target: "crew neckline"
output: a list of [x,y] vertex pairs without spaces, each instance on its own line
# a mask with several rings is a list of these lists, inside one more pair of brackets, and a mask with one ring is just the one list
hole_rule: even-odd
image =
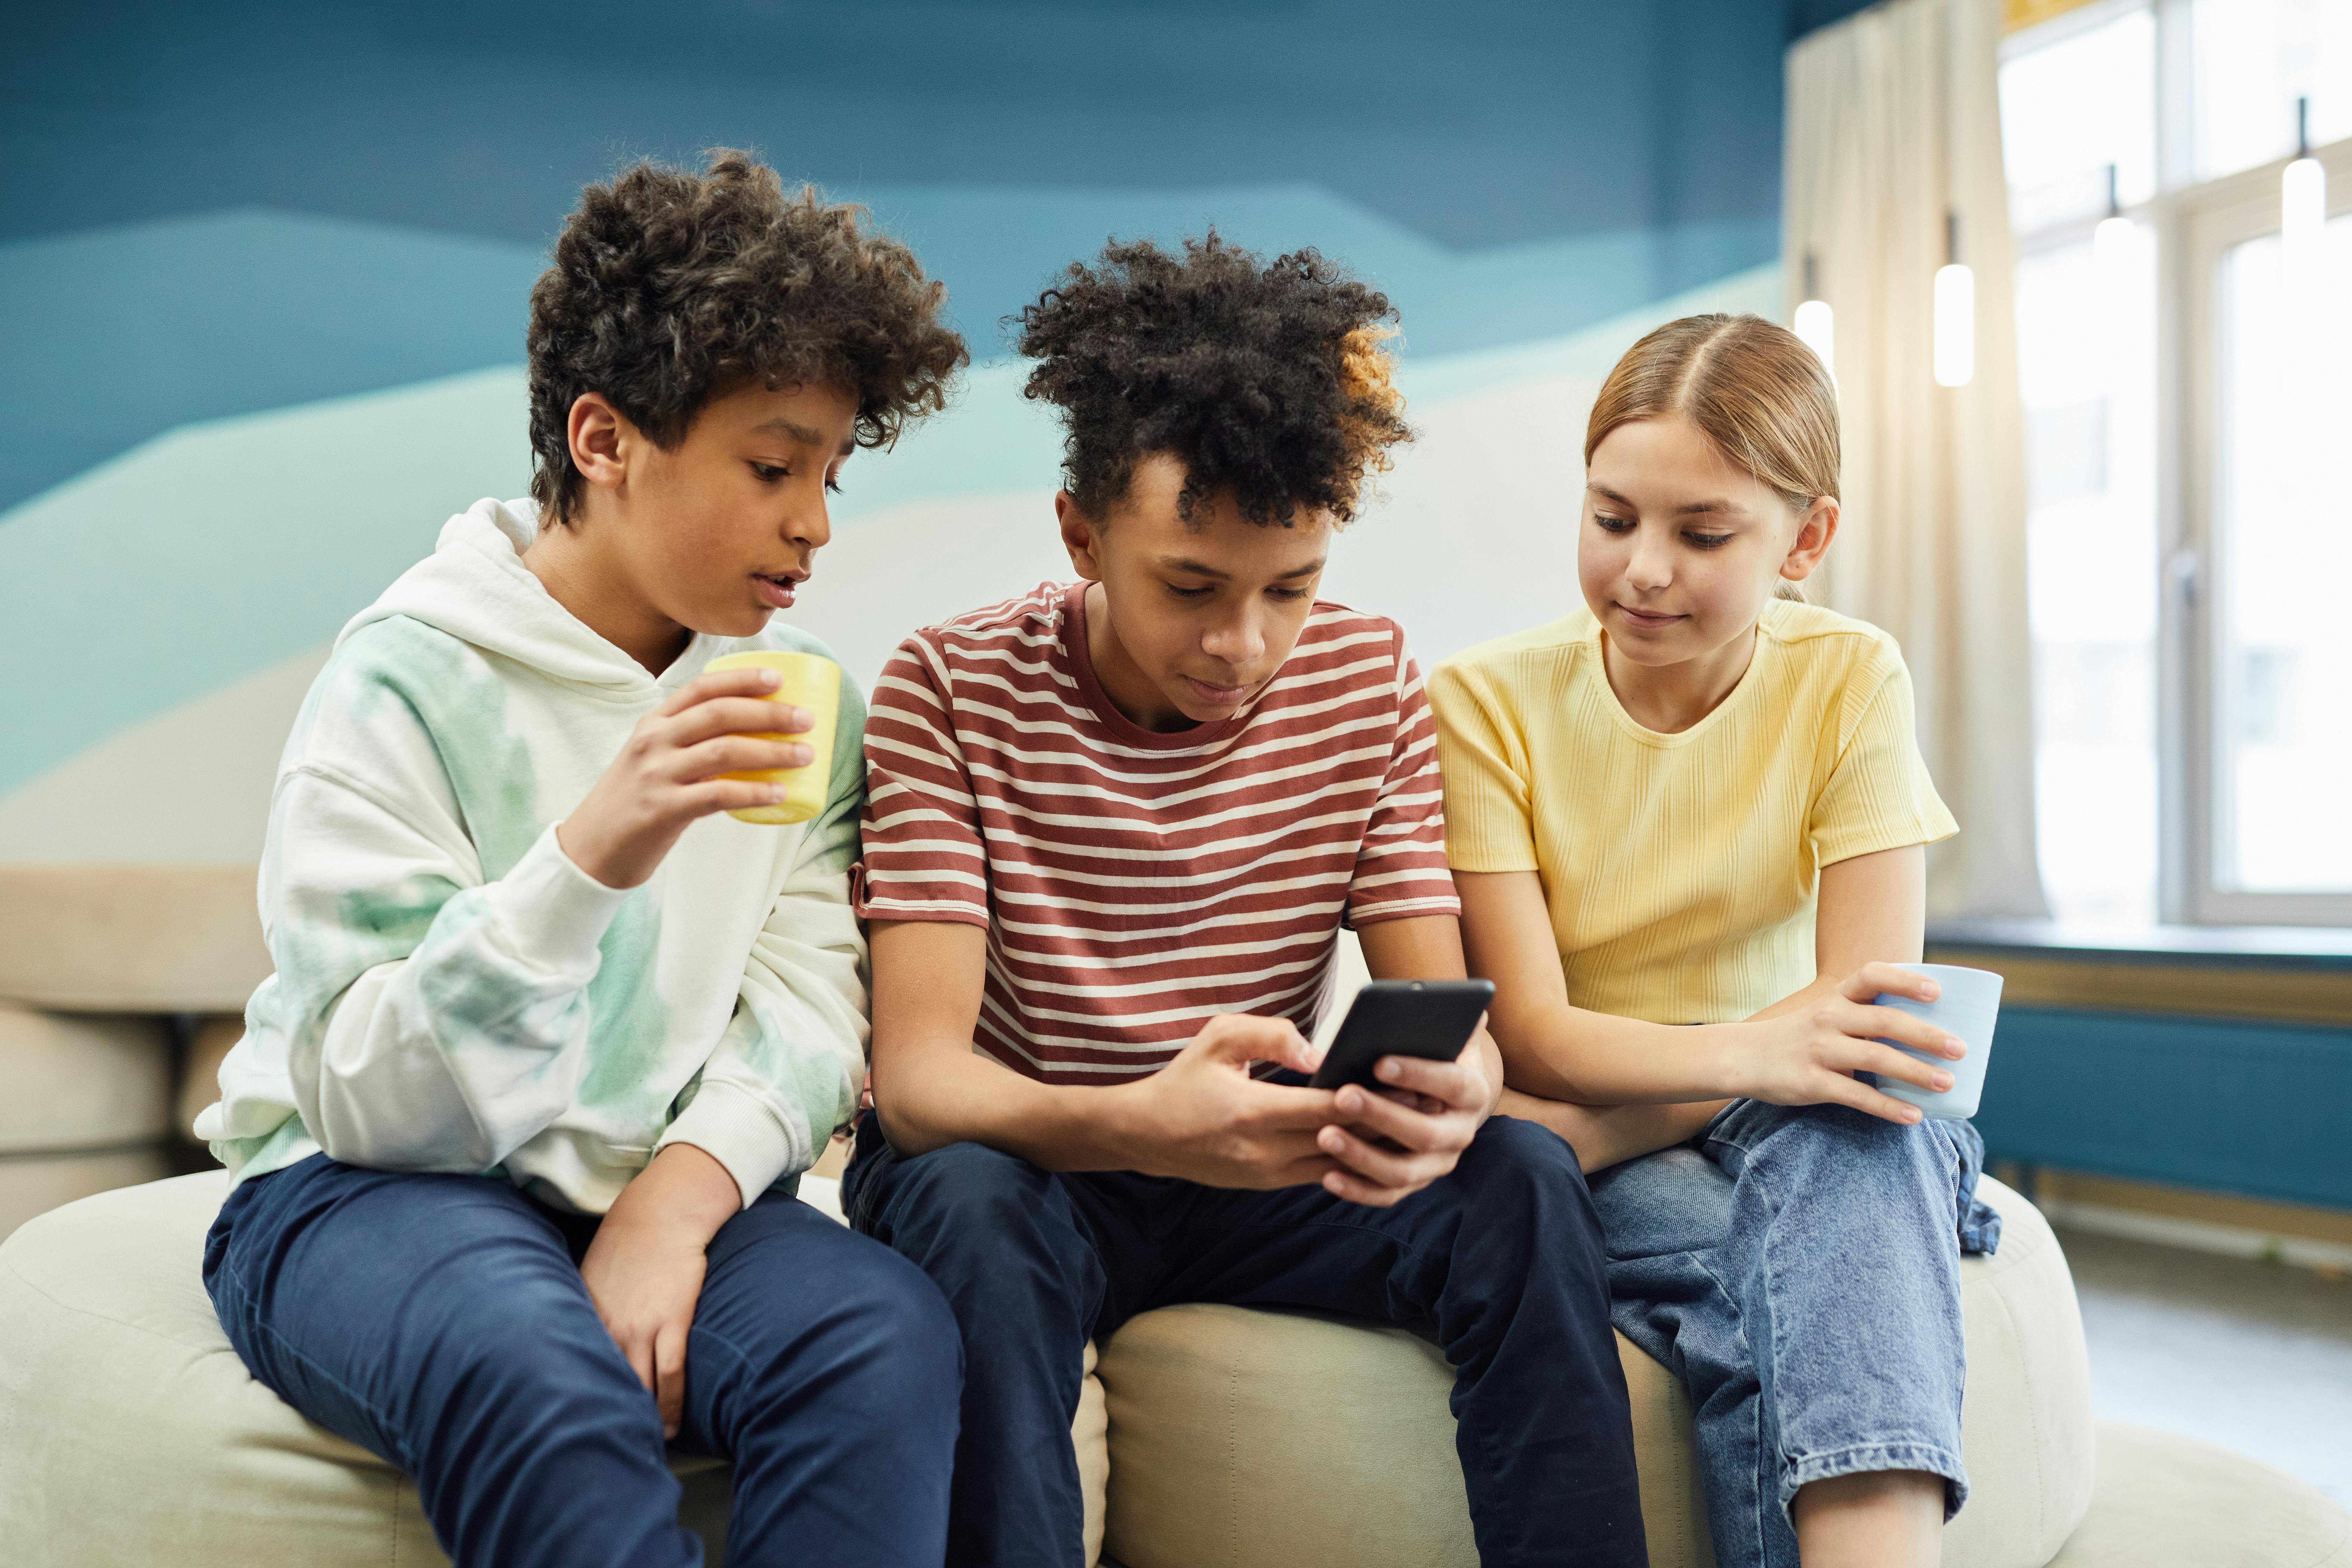
[[1151,731],[1137,723],[1122,712],[1102,687],[1091,658],[1086,605],[1089,580],[1081,580],[1066,589],[1061,603],[1061,638],[1080,697],[1103,726],[1125,745],[1155,750],[1183,751],[1216,744],[1244,730],[1265,693],[1279,677],[1279,671],[1231,717],[1174,731]]
[[1756,643],[1748,663],[1731,690],[1707,713],[1685,730],[1670,733],[1645,726],[1629,713],[1607,675],[1605,650],[1606,631],[1598,616],[1586,607],[1587,626],[1581,639],[1594,663],[1594,674],[1612,721],[1632,738],[1654,748],[1671,749],[1696,742],[1716,727],[1760,684],[1758,672],[1770,647],[1778,646],[1769,623],[1773,606],[1768,605],[1755,628]]

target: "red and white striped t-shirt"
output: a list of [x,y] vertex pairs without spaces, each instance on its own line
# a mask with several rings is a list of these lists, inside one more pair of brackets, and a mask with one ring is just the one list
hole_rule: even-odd
[[858,912],[877,920],[959,921],[988,927],[986,980],[975,1040],[1007,1067],[1052,1083],[1114,1083],[1155,1071],[1217,1013],[1287,1016],[1310,1033],[1326,1000],[1339,925],[1460,910],[1446,863],[1433,727],[1419,672],[1394,622],[1318,601],[1291,656],[1261,692],[1234,718],[1168,734],[1144,730],[1120,714],[1100,689],[1088,655],[1083,584],[1055,585],[918,633],[901,645],[873,689],[865,741],[869,775]]

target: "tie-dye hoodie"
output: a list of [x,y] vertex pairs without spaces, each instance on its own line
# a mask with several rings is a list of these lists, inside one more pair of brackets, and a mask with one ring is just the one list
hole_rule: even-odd
[[532,502],[483,500],[446,524],[436,550],[345,627],[301,708],[277,776],[259,884],[260,914],[276,970],[248,1003],[246,1034],[221,1068],[222,1100],[195,1126],[240,1181],[320,1152],[362,1167],[502,1174],[544,1202],[600,1214],[662,1145],[690,1142],[727,1166],[748,1200],[806,1166],[855,1107],[866,1034],[864,943],[847,896],[863,785],[863,701],[845,677],[826,810],[812,822],[777,828],[714,816],[690,825],[648,884],[608,889],[572,864],[553,833],[613,760],[634,726],[716,656],[746,647],[828,651],[779,624],[748,640],[698,637],[658,680],[561,607],[517,557],[536,529]]

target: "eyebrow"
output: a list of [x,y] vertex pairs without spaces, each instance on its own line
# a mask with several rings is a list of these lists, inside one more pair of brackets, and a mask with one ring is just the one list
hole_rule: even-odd
[[[1674,509],[1676,516],[1716,514],[1739,517],[1748,515],[1747,509],[1727,499],[1717,499],[1685,504]],[[1630,509],[1639,510],[1635,503],[1622,494],[1597,482],[1588,481],[1587,490]]]
[[[802,445],[809,447],[822,447],[824,439],[819,432],[782,416],[778,416],[752,427],[752,435],[778,432]],[[855,437],[843,442],[837,456],[849,457],[855,450]]]
[[[1223,581],[1230,581],[1230,574],[1189,558],[1161,557],[1159,563],[1163,569]],[[1328,557],[1319,557],[1312,562],[1277,574],[1274,581],[1286,581],[1313,574],[1322,570]]]

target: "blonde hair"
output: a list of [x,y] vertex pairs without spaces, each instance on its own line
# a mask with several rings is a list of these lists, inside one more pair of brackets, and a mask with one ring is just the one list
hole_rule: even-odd
[[1654,330],[1628,351],[1606,379],[1591,411],[1584,450],[1587,467],[1602,439],[1621,424],[1681,415],[1698,426],[1732,462],[1771,489],[1801,515],[1817,497],[1838,497],[1841,457],[1835,388],[1818,358],[1795,334],[1758,316],[1716,313],[1685,318]]
[[1406,400],[1391,381],[1395,361],[1385,344],[1396,335],[1396,329],[1382,322],[1356,326],[1339,339],[1339,381],[1342,405],[1336,417],[1349,460],[1367,479],[1393,469],[1392,444],[1396,441]]

